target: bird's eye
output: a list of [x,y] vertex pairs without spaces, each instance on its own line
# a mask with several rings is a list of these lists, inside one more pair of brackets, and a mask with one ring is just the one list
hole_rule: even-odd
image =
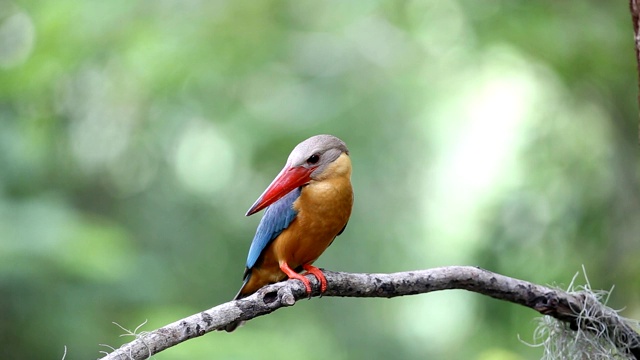
[[320,157],[318,154],[314,154],[308,158],[307,161],[308,164],[315,164],[319,161]]

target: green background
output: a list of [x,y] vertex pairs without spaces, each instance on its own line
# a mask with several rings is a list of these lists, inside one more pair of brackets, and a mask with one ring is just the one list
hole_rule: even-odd
[[[151,1],[1,1],[0,9],[0,357],[8,359],[61,359],[66,345],[68,359],[88,359],[130,340],[112,321],[132,330],[148,319],[139,331],[147,331],[230,300],[240,286],[246,253],[261,214],[245,219],[244,213],[281,168],[294,145],[312,135],[330,132],[349,145],[354,166],[355,205],[348,228],[315,264],[332,270],[352,272],[390,272],[450,265],[476,265],[516,278],[566,288],[578,271],[577,284],[584,284],[583,264],[593,289],[615,289],[608,303],[629,318],[640,319],[640,199],[637,127],[637,83],[632,25],[626,1],[287,1],[173,0]],[[514,360],[541,358],[542,348],[529,348],[518,339],[533,343],[537,312],[461,290],[390,299],[314,299],[254,320],[232,334],[212,333],[157,354],[156,359],[357,359],[361,358]]]

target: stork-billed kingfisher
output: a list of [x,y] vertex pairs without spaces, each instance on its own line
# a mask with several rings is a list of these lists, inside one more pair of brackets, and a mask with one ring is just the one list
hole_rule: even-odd
[[[321,285],[320,291],[325,292],[328,283],[321,270],[312,265],[333,241],[339,235],[344,231],[351,213],[353,202],[353,193],[350,179],[352,167],[347,146],[343,141],[333,135],[316,135],[297,145],[290,154],[284,167],[264,192],[251,207],[245,215],[249,216],[265,208],[265,213],[259,224],[249,250],[244,275],[244,282],[235,299],[239,299],[249,296],[265,285],[281,281],[287,278],[300,280],[304,285],[308,294],[312,291],[309,279],[298,273],[304,270],[317,278]],[[235,323],[227,327],[226,331],[233,331],[240,323]]]

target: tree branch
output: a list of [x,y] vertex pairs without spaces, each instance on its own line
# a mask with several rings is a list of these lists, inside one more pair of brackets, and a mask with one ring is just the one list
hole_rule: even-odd
[[[324,271],[329,285],[323,296],[358,297],[383,297],[388,298],[451,289],[467,290],[525,306],[569,324],[570,329],[588,332],[597,332],[599,336],[606,336],[617,348],[619,352],[640,359],[640,336],[613,310],[599,303],[596,297],[591,293],[583,291],[569,293],[559,290],[508,277],[475,267],[465,266],[453,266],[389,274],[359,274]],[[137,339],[108,354],[102,359],[146,359],[155,354],[189,339],[201,336],[213,330],[221,330],[232,322],[245,321],[270,313],[282,307],[294,305],[296,301],[308,297],[300,281],[290,280],[264,287],[251,296],[240,300],[228,302],[147,333],[139,334]],[[319,282],[312,276],[308,276],[314,286],[313,296],[318,296]]]

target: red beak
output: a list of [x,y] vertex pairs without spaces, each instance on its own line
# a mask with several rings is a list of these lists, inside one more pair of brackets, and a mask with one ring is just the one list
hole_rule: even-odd
[[285,166],[260,197],[256,201],[248,211],[245,216],[249,216],[261,210],[274,203],[296,188],[305,184],[311,180],[310,176],[316,167],[310,168],[306,168],[302,166],[292,167]]

